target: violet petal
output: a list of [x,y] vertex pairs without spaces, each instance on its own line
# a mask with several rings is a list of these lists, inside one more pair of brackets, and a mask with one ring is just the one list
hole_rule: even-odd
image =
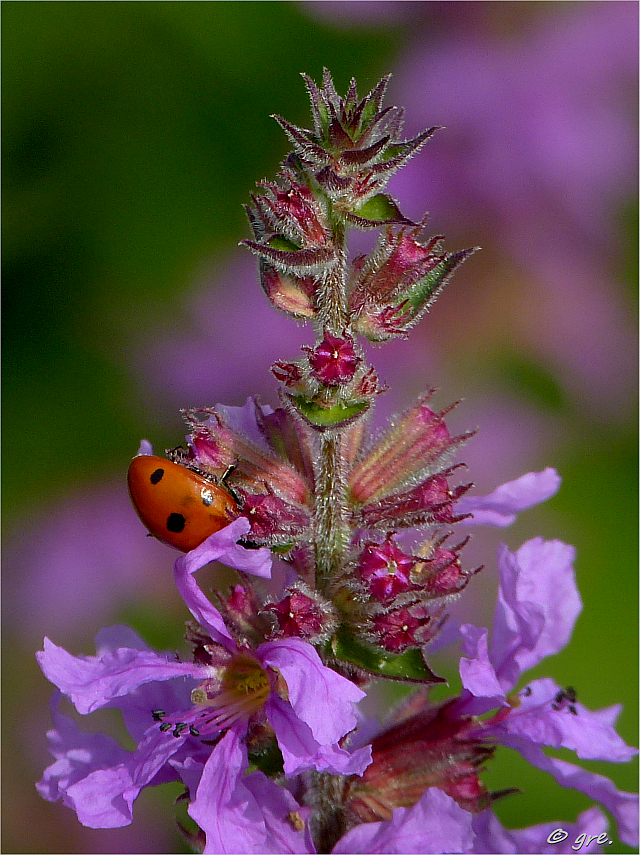
[[264,643],[258,649],[258,655],[262,664],[278,669],[287,683],[289,700],[298,717],[310,727],[315,739],[323,745],[330,745],[355,728],[358,721],[353,705],[365,697],[365,693],[350,681],[324,665],[315,649],[309,644],[299,639],[291,638]]
[[456,512],[463,514],[470,513],[474,515],[463,522],[469,525],[478,525],[482,524],[503,527],[510,525],[515,521],[518,512],[525,510],[550,498],[558,491],[561,481],[560,477],[555,469],[549,467],[541,472],[530,472],[512,481],[504,483],[487,496],[461,496],[456,505]]
[[438,788],[429,788],[412,808],[396,808],[390,821],[365,823],[355,827],[341,838],[332,851],[334,855],[352,853],[433,853],[458,853],[471,851],[474,835],[471,825],[472,815],[460,808],[455,801]]
[[197,570],[214,561],[218,561],[245,572],[265,578],[270,578],[271,572],[270,550],[264,547],[259,549],[246,549],[238,545],[237,541],[244,535],[248,533],[251,527],[249,521],[244,517],[240,517],[227,526],[211,535],[199,546],[177,559],[175,567],[180,566],[181,573],[192,574]]
[[291,705],[280,698],[273,696],[266,703],[265,708],[268,719],[276,734],[283,757],[285,774],[290,775],[306,769],[314,769],[318,771],[341,775],[362,774],[371,761],[371,746],[368,745],[351,753],[335,744],[321,744],[315,737],[310,727],[297,716]]
[[168,680],[182,676],[192,677],[196,679],[206,676],[206,669],[189,663],[169,659],[165,656],[149,650],[122,648],[103,653],[102,657],[75,657],[45,638],[43,651],[37,651],[36,657],[45,676],[65,694],[70,698],[80,714],[87,714],[106,705],[115,698],[127,695],[143,683]]
[[539,747],[520,737],[505,734],[500,741],[504,744],[516,750],[531,764],[551,774],[560,786],[578,790],[603,805],[612,815],[617,822],[619,838],[626,844],[633,847],[638,845],[638,795],[618,790],[610,779],[556,758],[547,757]]
[[559,541],[545,541],[538,537],[526,542],[517,552],[512,553],[503,545],[499,548],[498,561],[500,584],[489,651],[491,660],[504,690],[509,691],[516,683],[523,672],[532,668],[547,656],[557,653],[568,643],[576,620],[583,606],[576,587],[573,566],[575,554],[574,548]]
[[[517,830],[505,829],[492,810],[488,809],[473,817],[473,828],[476,835],[472,852],[480,854],[492,852],[496,855],[516,853],[530,853],[530,855],[570,855],[575,852],[574,843],[582,833],[595,838],[606,833],[608,826],[607,818],[598,807],[592,807],[579,815],[575,823],[568,823],[559,821],[544,823]],[[585,845],[579,851],[593,855],[604,851],[595,839]],[[549,843],[548,839],[556,829],[562,829],[566,834],[565,839]]]

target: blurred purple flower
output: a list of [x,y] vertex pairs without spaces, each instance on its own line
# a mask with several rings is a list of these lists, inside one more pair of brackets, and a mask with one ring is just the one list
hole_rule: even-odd
[[207,405],[216,400],[240,403],[250,396],[265,392],[275,385],[267,366],[283,356],[283,340],[293,355],[302,344],[313,345],[313,332],[293,323],[284,313],[276,312],[260,289],[255,260],[245,251],[238,251],[215,276],[215,287],[211,287],[213,276],[206,277],[203,287],[196,290],[185,310],[188,319],[182,330],[156,330],[150,340],[144,342],[137,353],[141,371],[152,389],[159,389],[163,397],[163,408],[167,407],[167,394],[179,407]]
[[619,217],[637,185],[637,129],[634,115],[637,89],[638,10],[635,4],[612,2],[549,9],[507,40],[481,25],[425,44],[418,39],[401,63],[395,90],[413,123],[434,122],[448,126],[446,141],[433,140],[428,155],[415,160],[394,180],[393,191],[420,211],[428,204],[437,204],[442,220],[462,228],[480,221],[492,235],[479,235],[481,244],[506,249],[515,264],[530,271],[529,293],[523,292],[519,328],[512,328],[509,336],[553,366],[564,384],[577,390],[587,401],[622,407],[635,388],[635,329],[620,293],[616,289]]
[[39,510],[37,524],[26,520],[7,544],[4,554],[4,594],[3,613],[6,627],[10,627],[31,650],[39,644],[44,634],[61,636],[68,639],[95,632],[95,626],[110,620],[117,609],[136,600],[144,600],[151,608],[176,600],[171,571],[174,553],[147,535],[132,507],[124,479],[119,483],[109,483],[87,488],[72,494],[51,511]]

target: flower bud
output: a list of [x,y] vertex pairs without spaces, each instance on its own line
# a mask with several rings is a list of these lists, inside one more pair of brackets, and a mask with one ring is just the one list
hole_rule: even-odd
[[439,620],[440,614],[432,614],[423,603],[417,603],[410,607],[398,608],[376,616],[372,620],[372,631],[378,642],[385,650],[395,654],[401,653],[409,647],[421,647],[437,634],[439,627]]
[[392,527],[402,526],[411,527],[429,523],[454,523],[464,519],[467,515],[455,515],[454,510],[455,501],[473,485],[467,484],[458,486],[453,489],[449,487],[448,476],[463,464],[459,464],[440,473],[436,473],[417,486],[363,506],[358,513],[358,522],[365,527],[381,526],[385,524]]
[[[225,415],[212,408],[183,411],[192,431],[188,440],[196,462],[203,469],[218,475],[230,467],[234,467],[229,479],[230,486],[238,488],[249,494],[263,494],[266,486],[275,494],[292,503],[305,505],[309,497],[309,486],[303,477],[289,464],[266,449],[260,448],[239,430],[229,424]],[[198,419],[198,415],[206,415],[207,419],[203,422]],[[222,469],[222,463],[226,463],[226,469]]]
[[334,386],[346,384],[353,378],[357,367],[361,360],[355,353],[353,341],[350,337],[341,338],[333,335],[327,330],[321,343],[309,353],[309,361],[313,374],[318,380],[326,385]]
[[315,642],[327,639],[337,624],[331,604],[321,599],[319,595],[301,583],[289,589],[288,595],[278,603],[265,606],[262,611],[273,615],[277,622],[277,627],[272,634],[273,638],[282,637],[296,637]]
[[447,411],[439,413],[433,411],[426,405],[433,392],[429,392],[399,419],[353,470],[349,479],[349,486],[353,499],[364,504],[388,496],[394,489],[410,480],[414,481],[422,476],[431,474],[440,468],[444,459],[457,447],[465,442],[474,433],[470,432],[451,438],[443,417]]
[[374,597],[381,602],[387,601],[412,588],[411,571],[417,560],[402,552],[389,536],[383,544],[371,543],[365,545],[360,557],[358,568],[359,577]]
[[313,296],[315,288],[315,280],[311,277],[297,277],[283,273],[262,260],[260,265],[261,283],[266,294],[275,307],[297,318],[311,318],[316,314],[313,302]]
[[470,733],[473,727],[472,719],[448,719],[443,708],[425,710],[410,716],[379,734],[371,743],[373,760],[361,777],[351,776],[345,789],[345,799],[348,812],[357,822],[371,822],[390,819],[395,808],[412,807],[429,787],[438,786],[468,811],[477,812],[485,809],[491,801],[491,796],[478,776],[481,766],[493,755],[493,750],[472,740]]
[[302,506],[294,506],[271,494],[247,494],[243,496],[242,515],[247,517],[251,525],[251,533],[248,539],[258,542],[263,542],[267,541],[272,545],[283,540],[297,537],[309,527],[310,517],[308,511]]

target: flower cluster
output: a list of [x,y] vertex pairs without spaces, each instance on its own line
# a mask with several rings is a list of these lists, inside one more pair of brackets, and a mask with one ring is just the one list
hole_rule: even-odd
[[[462,694],[435,705],[428,688],[443,681],[428,665],[428,648],[440,633],[450,603],[461,595],[480,568],[467,568],[463,552],[470,525],[509,525],[519,512],[554,495],[560,482],[553,468],[523,476],[482,497],[470,494],[471,483],[454,483],[461,466],[451,460],[473,433],[452,435],[431,389],[377,436],[367,432],[367,421],[383,386],[357,339],[380,341],[408,334],[470,251],[443,253],[440,236],[418,241],[424,224],[410,222],[384,189],[387,181],[437,129],[402,140],[402,110],[382,106],[387,77],[360,101],[353,81],[343,100],[325,71],[322,89],[305,76],[313,111],[314,130],[301,129],[277,117],[294,147],[274,182],[264,182],[247,210],[255,238],[244,242],[258,256],[263,289],[276,308],[313,323],[318,339],[295,361],[276,361],[271,370],[281,385],[275,409],[250,399],[242,409],[218,406],[186,410],[187,444],[158,459],[145,441],[129,472],[132,500],[152,535],[184,551],[195,536],[199,543],[175,562],[175,584],[193,618],[187,625],[188,657],[155,652],[127,627],[114,627],[98,634],[96,656],[73,656],[47,639],[37,661],[56,688],[50,744],[55,760],[37,786],[45,799],[62,799],[88,827],[116,827],[131,823],[133,802],[144,787],[181,780],[194,827],[186,831],[198,852],[542,852],[552,825],[513,831],[502,828],[490,805],[513,790],[489,792],[480,776],[498,744],[509,746],[564,785],[583,791],[610,810],[624,842],[634,842],[634,796],[617,791],[610,780],[544,754],[542,746],[570,748],[581,758],[625,762],[635,754],[614,732],[617,707],[592,713],[578,702],[575,691],[540,678],[515,691],[523,673],[567,644],[581,605],[573,577],[571,546],[537,539],[498,555],[500,587],[490,646],[485,628],[460,626]],[[58,707],[63,694],[83,716],[103,707],[119,708],[136,747],[130,752],[107,736],[85,734]],[[395,680],[415,689],[402,707],[381,723],[364,720],[356,706],[375,680]],[[214,560],[236,569],[238,583],[208,599],[193,574]],[[595,851],[606,842],[606,817],[595,807],[579,816],[573,831],[592,838],[584,851]],[[347,227],[383,230],[370,254],[347,263]]]

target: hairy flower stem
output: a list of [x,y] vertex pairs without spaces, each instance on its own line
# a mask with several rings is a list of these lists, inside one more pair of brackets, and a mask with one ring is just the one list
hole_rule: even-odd
[[344,560],[344,552],[348,538],[348,529],[345,516],[345,489],[341,447],[342,437],[340,430],[329,434],[323,434],[321,438],[321,447],[320,468],[318,473],[315,510],[316,580],[320,589],[324,588],[327,580],[339,578],[341,574]]
[[[342,451],[343,429],[337,428],[321,436],[321,448],[315,505],[316,559],[316,575],[318,587],[323,588],[327,579],[338,578],[341,574],[345,548],[348,538],[348,532],[345,515],[345,486]],[[337,335],[341,335],[348,323],[346,299],[346,231],[343,221],[333,220],[333,241],[338,250],[338,260],[325,276],[318,298],[318,304],[323,323],[323,334],[328,330]]]
[[345,777],[324,773],[311,772],[307,774],[307,791],[304,797],[304,803],[313,810],[310,826],[313,839],[318,853],[330,853],[340,838],[348,829],[344,807],[344,797]]
[[341,335],[347,325],[348,319],[346,301],[346,272],[347,274],[344,228],[335,234],[334,242],[338,249],[338,258],[331,268],[326,272],[318,294],[319,313],[322,320],[323,332],[327,330],[336,335]]

